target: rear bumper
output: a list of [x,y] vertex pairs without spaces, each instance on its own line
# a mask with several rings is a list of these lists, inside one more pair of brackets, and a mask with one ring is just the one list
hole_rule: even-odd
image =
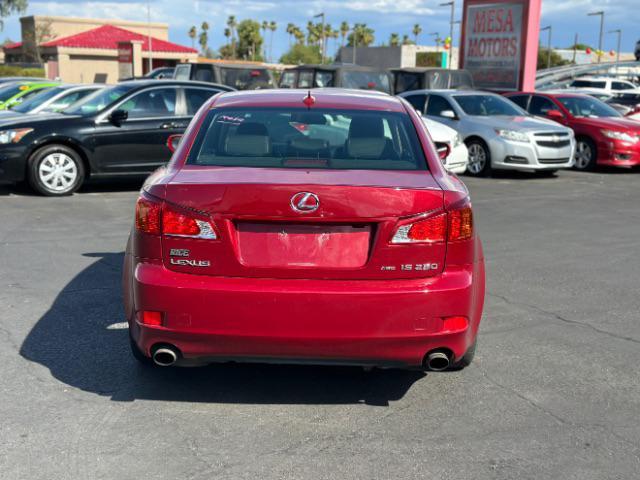
[[[283,280],[209,277],[171,272],[161,265],[140,263],[132,267],[129,285],[131,295],[124,294],[131,304],[127,306],[132,337],[142,352],[149,356],[155,345],[166,343],[176,346],[185,358],[218,361],[235,360],[292,361],[315,363],[420,366],[427,352],[438,347],[452,351],[455,360],[461,358],[476,339],[484,298],[484,263],[480,262],[473,265],[448,270],[438,278],[413,280],[369,281]],[[140,324],[137,313],[142,310],[161,311],[164,315],[163,327],[154,327]],[[466,322],[446,319],[460,316],[468,318]]]

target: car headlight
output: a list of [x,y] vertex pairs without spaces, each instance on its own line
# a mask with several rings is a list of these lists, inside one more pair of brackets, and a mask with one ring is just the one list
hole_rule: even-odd
[[21,129],[17,129],[5,130],[0,131],[0,144],[4,144],[17,143],[28,134],[34,130],[31,128],[25,128]]
[[612,139],[619,140],[630,143],[636,143],[640,141],[640,137],[624,132],[611,130],[602,130],[603,135],[607,137]]
[[529,138],[526,134],[519,131],[503,129],[495,129],[496,133],[501,137],[507,140],[526,143],[530,142]]
[[461,135],[458,132],[455,136],[452,144],[453,148],[455,148],[463,144],[463,140]]

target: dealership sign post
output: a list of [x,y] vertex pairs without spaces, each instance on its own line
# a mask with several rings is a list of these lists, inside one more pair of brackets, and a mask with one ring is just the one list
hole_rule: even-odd
[[124,41],[122,42],[118,42],[117,48],[118,56],[118,69],[119,79],[130,78],[134,76],[134,66],[133,61],[134,53],[133,49],[134,49],[132,42],[128,41]]
[[500,91],[535,90],[540,23],[541,0],[464,0],[461,51],[461,66],[472,74],[477,87]]

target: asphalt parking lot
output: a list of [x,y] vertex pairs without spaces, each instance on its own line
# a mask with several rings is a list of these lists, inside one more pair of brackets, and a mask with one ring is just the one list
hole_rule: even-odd
[[637,479],[640,468],[640,264],[640,173],[607,171],[596,173],[561,172],[555,179],[515,173],[495,179],[465,179],[470,188],[487,259],[488,292],[476,361],[466,371],[431,374],[397,371],[364,372],[351,368],[244,365],[228,365],[191,369],[145,370],[130,357],[121,308],[120,280],[123,252],[139,184],[104,184],[89,186],[72,197],[53,199],[34,196],[21,189],[0,188],[0,372],[0,470],[2,479],[410,479]]

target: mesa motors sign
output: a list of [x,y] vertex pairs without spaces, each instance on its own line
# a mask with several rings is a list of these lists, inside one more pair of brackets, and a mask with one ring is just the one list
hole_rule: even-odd
[[[539,19],[540,0],[495,0],[491,1],[473,0],[466,0],[464,5],[462,57],[461,67],[470,71],[477,87],[503,91],[528,89],[535,76],[539,27],[539,22],[534,26],[531,25],[532,4],[537,4],[537,23]],[[534,41],[529,40],[533,34]],[[533,55],[531,49],[535,50]]]

